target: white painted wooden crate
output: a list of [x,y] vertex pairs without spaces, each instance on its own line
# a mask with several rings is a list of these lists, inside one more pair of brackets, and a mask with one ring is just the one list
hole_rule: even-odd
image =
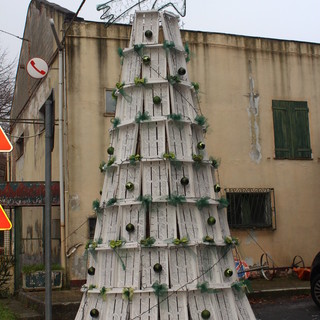
[[[153,247],[142,247],[141,250],[141,256],[142,278],[141,285],[143,289],[151,288],[153,284],[157,281],[161,284],[167,284],[168,287],[169,285],[168,259],[168,253],[166,248]],[[160,263],[162,267],[161,273],[155,272],[153,268],[156,263]]]
[[141,154],[144,159],[149,158],[153,159],[156,158],[161,158],[165,152],[165,121],[158,121],[156,122],[148,122],[140,124],[140,138]]
[[[193,180],[192,163],[182,162],[181,166],[177,166],[171,165],[170,168],[170,189],[172,193],[182,195],[186,197],[187,198],[193,198],[194,196]],[[185,177],[189,179],[189,184],[185,186],[181,184],[181,180],[184,176]]]
[[110,206],[105,209],[103,217],[103,221],[101,231],[101,237],[104,244],[108,244],[110,242],[109,241],[118,239],[120,231],[121,220],[121,216],[119,213],[119,207],[117,206]]
[[[138,205],[131,205],[121,206],[122,217],[121,238],[125,239],[128,242],[140,242],[140,240],[146,238],[145,234],[146,224],[146,213],[144,209],[142,209],[140,204]],[[130,223],[134,224],[134,228],[135,228],[133,232],[126,232],[126,225]]]
[[167,66],[166,53],[162,45],[157,46],[144,48],[143,53],[146,56],[150,57],[151,61],[150,60],[150,64],[146,64],[142,63],[142,78],[146,78],[148,83],[156,82],[160,80],[165,80],[167,77]]
[[251,308],[248,300],[245,293],[241,290],[239,291],[235,289],[232,289],[235,301],[237,315],[239,320],[247,320],[256,319],[254,314]]
[[136,124],[130,124],[128,125],[124,125],[114,130],[117,131],[119,130],[119,143],[118,143],[116,148],[115,149],[115,154],[117,162],[122,161],[124,161],[128,159],[130,155],[135,154],[137,142],[137,139],[138,129]]
[[117,189],[119,175],[118,168],[114,166],[109,168],[108,169],[105,173],[104,181],[101,198],[100,205],[101,207],[110,199],[115,197]]
[[[90,310],[94,309],[94,308],[98,310],[99,312],[99,318],[102,319],[107,319],[103,317],[104,310],[103,305],[105,303],[101,297],[94,296],[94,298],[91,293],[86,292],[83,296],[80,305],[78,312],[76,316],[75,320],[92,320],[92,318],[90,315]],[[108,318],[108,319],[112,319],[113,318]]]
[[180,68],[184,68],[186,71],[187,72],[183,75],[179,75],[180,79],[184,81],[189,81],[187,69],[186,62],[185,52],[172,49],[169,53],[168,56],[169,71],[170,75],[177,75]]
[[171,206],[166,203],[152,203],[150,213],[149,211],[150,229],[150,236],[158,240],[162,240],[173,239],[177,237],[176,222],[176,208]]
[[227,218],[227,209],[221,209],[217,211],[219,212],[218,213],[220,224],[220,225],[222,236],[224,239],[226,236],[230,236],[230,230]]
[[175,43],[175,47],[180,50],[184,50],[184,49],[181,38],[179,26],[179,17],[174,15],[170,13],[161,13],[161,20],[163,28],[164,35],[164,39],[170,42],[174,42]]
[[201,316],[201,312],[204,310],[209,310],[211,314],[210,320],[211,319],[215,319],[213,320],[219,319],[213,306],[212,305],[210,297],[211,294],[205,293],[201,293],[198,291],[191,291],[189,292],[188,293],[188,305],[190,316],[189,320],[204,320]]
[[100,287],[113,288],[116,282],[117,270],[117,258],[115,252],[112,250],[99,250],[98,252],[97,250],[98,264],[96,270],[96,274],[95,279],[97,279],[97,281],[96,285],[99,285]]
[[[149,320],[158,319],[158,310],[157,303],[158,305],[158,300],[154,293],[152,292],[146,292],[142,293],[134,293],[133,297],[132,302],[130,305],[130,319]],[[121,319],[127,319],[125,318],[118,318]],[[110,318],[105,318],[108,319]]]
[[192,138],[191,128],[190,124],[180,121],[168,121],[167,126],[168,146],[170,151],[173,152],[178,160],[191,160],[192,156],[191,138]]
[[169,259],[170,279],[172,289],[177,290],[186,284],[188,285],[182,289],[186,289],[195,288],[198,282],[192,280],[196,279],[198,275],[197,272],[197,256],[195,246],[181,245],[170,247]]
[[[145,112],[148,112],[150,116],[154,117],[161,116],[166,116],[170,113],[169,86],[167,82],[167,81],[164,83],[157,83],[151,84],[147,86],[146,87],[144,91],[144,106]],[[158,95],[161,99],[161,104],[157,105],[156,106],[153,102],[153,97],[154,97]]]
[[202,165],[193,166],[194,168],[193,173],[193,177],[195,196],[199,198],[203,197],[207,197],[214,198],[214,194],[212,174],[211,171],[210,164],[200,164]]
[[[134,21],[132,33],[131,32],[130,47],[138,44],[157,44],[159,35],[159,11],[149,11],[147,12],[141,11],[136,13],[135,19]],[[153,34],[152,38],[147,38],[144,31],[151,30]]]
[[[216,311],[218,313],[217,315],[217,319],[219,319],[226,320],[224,319],[231,320],[238,319],[238,316],[236,310],[236,306],[234,298],[232,294],[232,290],[230,288],[226,288],[226,289],[219,290],[216,294],[211,294],[210,297],[211,302],[213,307]],[[249,317],[248,320],[250,319]]]
[[[217,257],[222,257],[219,262],[220,274],[221,272],[222,278],[224,283],[227,283],[231,285],[232,283],[238,280],[237,273],[235,268],[235,264],[233,254],[231,249],[225,246],[223,247],[216,247]],[[224,271],[229,268],[233,271],[233,275],[230,277],[225,277],[224,272]],[[227,253],[225,252],[228,251]]]
[[[119,199],[132,200],[137,199],[140,194],[141,177],[140,168],[140,164],[139,162],[134,165],[130,164],[124,164],[120,165],[119,172],[120,172],[119,177],[118,193],[117,198]],[[131,190],[127,190],[125,185],[129,182],[133,183],[135,189]]]
[[178,224],[180,235],[181,238],[186,237],[188,237],[190,241],[197,241],[202,240],[203,235],[202,233],[200,212],[199,211],[195,206],[194,204],[188,203],[184,203],[186,204],[179,205],[178,208]]
[[127,85],[132,84],[134,84],[134,81],[135,77],[140,77],[141,71],[141,58],[134,50],[130,49],[128,50],[124,50],[123,53],[124,51],[123,67],[121,75],[121,82],[123,82]]
[[162,160],[162,161],[143,162],[142,165],[143,169],[143,173],[142,190],[143,195],[151,195],[154,201],[158,199],[164,199],[169,194],[168,181],[168,168],[167,161]]
[[202,127],[197,125],[194,125],[190,128],[192,128],[192,143],[193,153],[203,155],[203,159],[208,161],[208,157],[207,153],[206,148],[203,150],[198,150],[197,145],[200,142],[205,142],[204,140],[204,136]]
[[120,293],[116,293],[118,294],[108,294],[105,302],[106,306],[104,309],[105,311],[103,315],[102,314],[101,319],[116,320],[124,319],[128,319],[129,313],[129,304],[128,300],[126,300],[122,299],[122,294]]
[[129,87],[127,87],[124,89],[126,93],[130,98],[125,99],[123,96],[119,95],[117,99],[116,117],[121,119],[121,122],[128,122],[133,120],[137,114],[138,112],[142,112],[143,102],[143,91],[141,87],[133,86]]
[[187,293],[185,292],[177,292],[173,293],[169,291],[169,294],[168,299],[164,300],[160,303],[160,319],[163,320],[188,320],[187,299]]

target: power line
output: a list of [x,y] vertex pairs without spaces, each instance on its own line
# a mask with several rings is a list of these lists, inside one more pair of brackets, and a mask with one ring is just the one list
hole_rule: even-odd
[[0,29],[0,32],[2,32],[6,34],[10,35],[19,39],[22,40],[29,42],[31,42],[31,41],[25,38],[21,37],[18,36],[6,31]]

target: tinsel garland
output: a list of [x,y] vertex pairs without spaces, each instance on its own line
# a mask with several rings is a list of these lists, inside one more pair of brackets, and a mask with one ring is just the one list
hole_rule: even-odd
[[172,41],[165,40],[163,44],[163,47],[166,51],[167,56],[170,50],[175,48],[175,43]]
[[173,114],[168,115],[167,118],[172,120],[175,121],[181,121],[182,119],[182,114],[178,113],[180,114],[171,113]]
[[200,86],[198,82],[191,82],[192,86],[195,91],[196,94],[200,94],[199,93]]
[[109,199],[106,204],[106,206],[110,206],[114,205],[117,201],[117,198],[115,197],[110,199]]
[[213,157],[210,157],[209,160],[210,161],[212,166],[216,169],[218,169],[219,166],[221,161],[220,159],[217,159]]
[[98,245],[102,243],[102,238],[99,238],[99,239],[95,241],[91,240],[88,241],[85,246],[85,254],[86,256],[89,251],[93,256],[95,254],[95,250],[98,246]]
[[210,205],[209,201],[210,197],[202,197],[196,201],[196,205],[197,207],[200,211],[204,208],[209,206]]
[[122,299],[125,300],[131,301],[133,297],[134,291],[134,289],[130,287],[128,288],[123,288],[122,293]]
[[166,199],[169,205],[178,206],[176,205],[181,204],[186,201],[186,200],[185,196],[176,194],[172,194],[168,196],[167,195]]
[[116,82],[116,87],[112,92],[112,96],[116,101],[119,93],[120,94],[121,94],[126,101],[130,102],[132,101],[132,97],[127,94],[124,89],[125,84],[123,81],[122,83],[118,82],[117,84]]
[[174,153],[172,152],[167,152],[169,153],[164,153],[162,157],[164,158],[162,159],[169,160],[174,160],[176,158]]
[[143,78],[135,77],[134,80],[135,85],[138,86],[145,86],[147,83],[147,78]]
[[219,202],[218,209],[220,209],[227,208],[229,204],[228,200],[224,197],[221,197],[221,198],[217,200]]
[[111,157],[106,165],[107,167],[107,168],[111,166],[113,163],[114,165],[114,163],[116,159],[116,157]]
[[140,123],[142,121],[146,121],[151,119],[151,118],[148,112],[147,111],[143,113],[142,113],[139,111],[136,116],[135,118],[135,122],[138,123]]
[[174,85],[180,83],[181,81],[180,77],[177,75],[173,76],[171,75],[167,77],[168,82],[172,85]]
[[141,240],[140,243],[142,246],[149,247],[153,246],[156,241],[155,238],[151,237],[147,237],[149,238],[143,239]]
[[100,207],[100,201],[97,199],[92,202],[92,207],[97,216],[100,216],[103,212],[103,208]]
[[137,198],[137,201],[140,201],[142,206],[146,210],[147,210],[149,206],[152,202],[152,196],[150,195],[146,195],[142,196],[142,195]]
[[113,127],[113,129],[116,129],[117,127],[121,122],[120,118],[116,117],[114,118],[113,118],[109,121],[112,123]]
[[197,115],[195,118],[195,122],[200,126],[202,127],[205,132],[206,132],[209,127],[208,120],[207,122],[207,118],[202,115]]
[[102,161],[99,166],[100,172],[106,172],[107,168],[107,165],[105,161]]
[[251,283],[250,281],[246,279],[246,280],[237,281],[230,286],[238,291],[247,291],[248,293],[252,292],[252,288]]
[[123,51],[123,49],[119,47],[118,50],[118,54],[120,58],[120,64],[123,65],[124,56]]
[[109,287],[108,289],[104,286],[103,286],[100,291],[100,293],[99,293],[104,301],[106,300],[106,295],[108,291],[110,291]]
[[143,50],[145,46],[144,44],[137,44],[135,45],[134,46],[134,50],[138,55],[142,57],[143,55]]
[[156,282],[152,284],[152,287],[156,296],[159,297],[163,297],[167,295],[168,291],[168,286],[165,284],[160,284],[157,280]]
[[129,156],[129,161],[131,165],[135,165],[137,161],[141,161],[142,157],[142,156],[138,154],[134,154],[134,155]]
[[197,289],[199,289],[201,293],[218,293],[219,291],[219,290],[211,288],[209,288],[209,284],[208,282],[204,282],[202,283],[198,283],[197,285]]
[[225,236],[227,237],[224,237],[224,240],[227,245],[235,245],[235,246],[239,245],[239,239],[234,237],[229,236]]

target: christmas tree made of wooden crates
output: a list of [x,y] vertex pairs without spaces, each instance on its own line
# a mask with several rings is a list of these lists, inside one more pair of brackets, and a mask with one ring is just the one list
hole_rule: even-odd
[[[123,64],[121,78],[114,92],[117,101],[116,112],[111,131],[111,144],[108,150],[108,161],[99,166],[105,177],[101,201],[94,201],[93,205],[97,215],[97,221],[94,241],[87,244],[88,264],[87,284],[83,288],[84,293],[76,319],[148,319],[152,320],[217,319],[255,319],[235,269],[232,250],[235,240],[231,237],[227,221],[224,199],[220,197],[220,188],[215,177],[218,162],[207,155],[204,140],[204,133],[207,127],[206,118],[199,113],[197,101],[198,85],[189,81],[186,64],[189,52],[183,45],[178,24],[179,18],[171,13],[154,11],[140,11],[135,14],[129,48],[119,52]],[[159,26],[161,22],[164,40],[159,44]]]

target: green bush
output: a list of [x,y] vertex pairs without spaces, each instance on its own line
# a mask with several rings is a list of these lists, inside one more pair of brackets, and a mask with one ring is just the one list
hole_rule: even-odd
[[4,306],[2,302],[0,302],[0,319],[3,320],[16,320],[16,317],[14,315],[8,308]]

